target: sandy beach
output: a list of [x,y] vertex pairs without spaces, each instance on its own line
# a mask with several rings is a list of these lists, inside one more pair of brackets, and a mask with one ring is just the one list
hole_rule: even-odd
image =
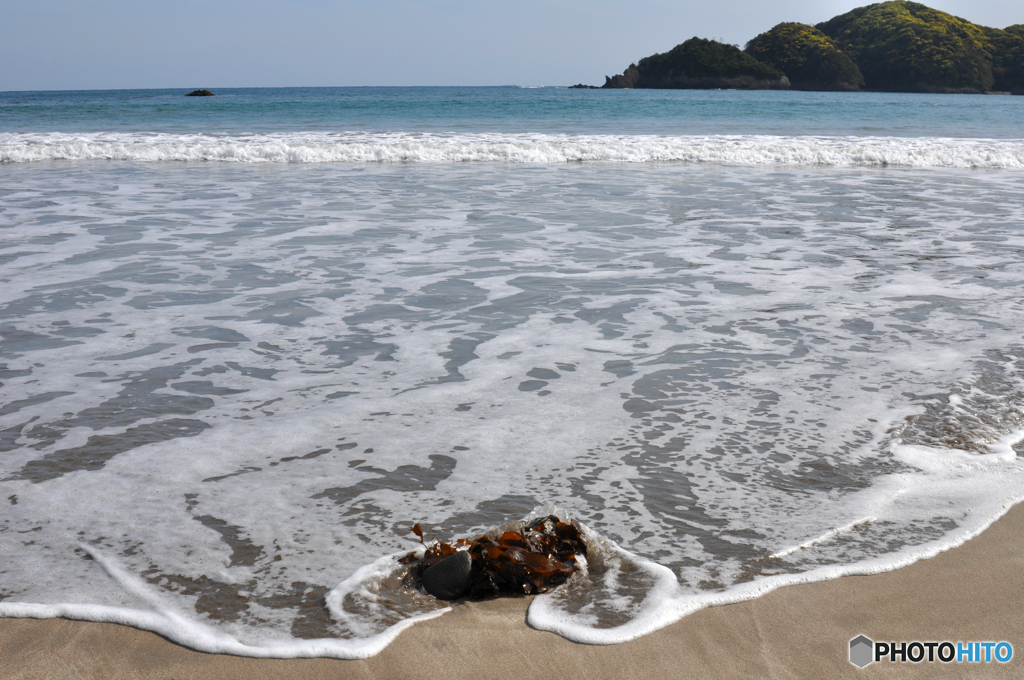
[[[446,615],[414,626],[377,656],[360,662],[326,659],[262,660],[194,652],[151,633],[117,625],[60,620],[0,619],[0,676],[6,679],[93,678],[225,679],[294,678],[426,678],[470,676],[478,678],[549,678],[583,676],[590,678],[822,678],[853,677],[1021,677],[1024,673],[1024,541],[1024,506],[1017,506],[982,534],[962,546],[896,571],[783,588],[753,601],[705,609],[649,636],[624,644],[603,647],[576,644],[553,634],[534,630],[525,625],[526,599],[508,599],[461,605]],[[848,641],[860,633],[881,641],[1009,641],[1016,651],[1010,663],[875,663],[859,670],[847,661]]]

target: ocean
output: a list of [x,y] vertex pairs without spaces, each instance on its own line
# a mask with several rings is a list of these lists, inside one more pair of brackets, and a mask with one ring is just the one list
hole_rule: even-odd
[[1024,97],[852,93],[590,90],[504,88],[319,88],[216,90],[216,97],[186,98],[181,90],[0,93],[0,616],[75,618],[137,625],[199,650],[268,657],[373,655],[415,620],[444,614],[445,604],[403,586],[398,557],[418,548],[412,524],[445,541],[550,512],[580,522],[588,539],[588,570],[529,606],[528,624],[584,643],[610,644],[645,635],[703,607],[755,597],[782,585],[891,570],[964,543],[1024,496]]

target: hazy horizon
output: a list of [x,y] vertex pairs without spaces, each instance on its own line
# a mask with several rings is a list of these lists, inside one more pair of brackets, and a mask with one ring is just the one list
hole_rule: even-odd
[[[793,21],[814,24],[869,2],[791,0],[769,6],[749,0],[730,0],[694,9],[660,0],[644,0],[628,9],[604,0],[588,3],[560,0],[553,3],[527,2],[514,6],[442,1],[430,9],[404,0],[383,0],[371,7],[311,0],[288,4],[273,0],[246,3],[230,0],[211,7],[192,0],[166,5],[107,0],[85,7],[66,0],[47,0],[31,5],[2,0],[7,31],[0,55],[7,67],[0,75],[0,91],[53,90],[372,86],[469,86],[598,84],[643,56],[666,50],[695,35],[741,45],[780,22]],[[1017,1],[991,0],[971,4],[963,0],[936,0],[925,4],[983,25],[1001,27],[1024,22],[1024,10]]]

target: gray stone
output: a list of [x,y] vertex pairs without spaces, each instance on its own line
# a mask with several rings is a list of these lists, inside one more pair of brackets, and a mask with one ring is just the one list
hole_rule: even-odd
[[424,590],[431,595],[439,599],[448,600],[456,599],[465,593],[469,585],[472,565],[472,558],[467,551],[459,551],[431,566],[422,573],[421,580]]

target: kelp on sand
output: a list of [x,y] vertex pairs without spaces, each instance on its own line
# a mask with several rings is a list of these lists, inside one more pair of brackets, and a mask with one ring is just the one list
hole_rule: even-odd
[[[404,582],[409,586],[418,586],[440,599],[454,599],[465,596],[471,599],[480,599],[502,594],[533,594],[546,593],[564,583],[575,573],[586,567],[587,549],[578,524],[574,521],[564,522],[552,514],[531,521],[519,531],[505,531],[496,537],[486,533],[472,541],[460,538],[452,543],[436,541],[428,545],[418,522],[413,529],[426,549],[421,555],[418,550],[398,560],[403,564],[411,565]],[[471,558],[468,562],[459,552],[464,552]]]

